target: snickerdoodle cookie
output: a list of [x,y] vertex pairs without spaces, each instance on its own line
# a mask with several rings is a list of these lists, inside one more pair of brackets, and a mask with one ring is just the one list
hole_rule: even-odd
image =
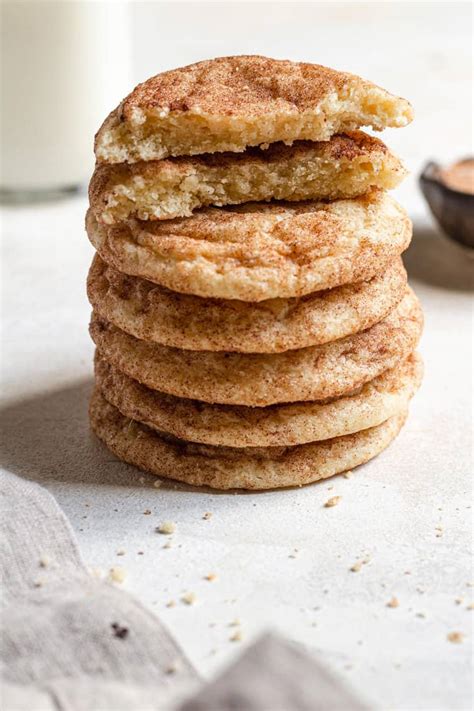
[[90,268],[87,287],[89,299],[96,313],[121,329],[138,338],[168,346],[192,350],[266,353],[279,352],[329,342],[366,329],[384,318],[402,300],[406,284],[406,272],[399,257],[382,273],[365,282],[351,284],[293,299],[273,299],[255,303],[232,300],[204,299],[200,297],[174,292],[146,280],[125,275],[106,264],[96,255]]
[[112,404],[126,417],[140,422],[155,430],[169,433],[181,439],[213,445],[239,447],[293,445],[333,438],[376,426],[391,417],[405,411],[411,398],[420,385],[423,371],[421,358],[413,353],[402,363],[352,392],[339,398],[316,402],[302,402],[264,407],[252,407],[209,404],[194,400],[179,398],[148,388],[121,372],[97,354],[95,360],[95,382],[105,399]]
[[138,85],[107,118],[96,136],[95,151],[99,162],[114,163],[159,159],[171,156],[228,151],[241,151],[250,146],[281,141],[289,143],[303,139],[315,141],[327,140],[334,134],[365,126],[380,130],[384,128],[406,126],[412,119],[412,109],[408,102],[357,76],[313,64],[278,60],[260,56],[231,56],[204,61],[159,74]]
[[379,454],[396,437],[406,418],[406,412],[395,416],[376,426],[359,432],[328,440],[289,447],[284,446],[247,448],[219,447],[188,442],[155,431],[123,415],[103,397],[97,388],[93,394],[89,410],[92,429],[114,454],[124,461],[152,474],[181,481],[195,486],[207,486],[219,489],[239,488],[248,489],[266,489],[301,485],[324,479],[362,464]]
[[368,279],[382,271],[408,247],[412,231],[411,223],[404,209],[388,194],[382,191],[374,191],[362,197],[325,203],[320,202],[251,204],[230,208],[207,208],[196,213],[193,217],[160,222],[134,220],[112,227],[99,224],[90,209],[86,219],[87,234],[102,259],[124,273],[145,278],[175,291],[206,297],[252,301],[297,297],[313,292]]
[[411,290],[407,289],[406,294],[398,306],[384,319],[367,330],[330,343],[280,353],[260,354],[193,351],[173,348],[137,339],[93,313],[90,328],[91,336],[103,357],[129,376],[154,389],[174,395],[213,403],[263,406],[281,402],[291,402],[336,397],[352,390],[398,364],[415,349],[422,331],[422,313],[418,300]]

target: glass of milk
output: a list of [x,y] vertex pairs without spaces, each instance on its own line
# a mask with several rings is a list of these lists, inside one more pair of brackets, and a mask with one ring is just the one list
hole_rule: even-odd
[[1,5],[1,75],[2,118],[1,123],[0,183],[2,199],[25,199],[75,191],[87,181],[93,167],[93,137],[102,121],[130,89],[130,63],[129,6],[127,2],[113,1],[59,0],[2,0]]

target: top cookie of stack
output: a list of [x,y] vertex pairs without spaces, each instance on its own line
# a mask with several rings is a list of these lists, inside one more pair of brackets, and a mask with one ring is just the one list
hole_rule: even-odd
[[404,421],[407,405],[421,378],[421,364],[413,354],[421,332],[421,313],[415,296],[408,288],[400,255],[409,244],[412,226],[405,212],[385,191],[398,185],[406,173],[398,158],[379,140],[358,130],[365,125],[377,130],[406,125],[412,120],[411,104],[358,77],[316,65],[242,55],[207,61],[157,75],[138,87],[107,118],[95,138],[97,164],[90,185],[86,230],[98,253],[89,273],[88,292],[94,311],[90,332],[97,346],[96,367],[97,389],[90,408],[94,430],[118,456],[154,473],[218,487],[263,488],[309,482],[368,460],[390,442]]

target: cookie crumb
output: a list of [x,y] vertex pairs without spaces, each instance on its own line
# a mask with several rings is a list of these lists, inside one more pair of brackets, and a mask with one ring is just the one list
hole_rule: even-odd
[[229,640],[233,642],[243,641],[242,640],[242,633],[240,629],[238,629],[230,636]]
[[118,556],[124,556],[126,552],[124,549],[119,549],[116,554]]
[[165,673],[169,675],[173,674],[177,672],[179,668],[179,660],[175,660],[170,663],[170,665],[166,668]]
[[166,535],[170,535],[175,532],[176,528],[176,526],[173,522],[169,521],[166,521],[159,525],[155,530],[158,533]]
[[203,520],[208,520],[212,517],[212,513],[211,512],[207,512],[202,516]]
[[471,603],[466,606],[467,611],[468,610],[474,610],[474,603]]
[[217,575],[214,573],[208,573],[208,574],[204,576],[204,579],[208,581],[214,581],[217,579]]
[[343,477],[346,479],[350,479],[353,475],[353,471],[351,470],[350,470],[343,473]]
[[236,618],[231,622],[229,623],[229,627],[236,627],[240,626],[241,622],[240,619]]
[[175,600],[170,600],[166,603],[166,607],[169,608],[171,608],[176,606],[176,604]]
[[51,559],[46,555],[44,555],[40,557],[39,562],[39,567],[43,568],[47,568],[51,563]]
[[387,607],[391,608],[395,608],[399,607],[399,602],[398,600],[394,595],[386,604]]
[[44,583],[43,580],[38,579],[34,581],[33,584],[35,588],[39,588],[43,586]]
[[123,583],[126,577],[126,572],[123,567],[115,566],[109,569],[108,579],[112,582],[120,584]]
[[160,488],[162,486],[163,482],[163,481],[158,479],[153,482],[153,486],[156,488]]
[[143,511],[143,514],[146,515],[151,515],[151,513],[152,513],[150,509],[145,509],[147,510]]
[[195,593],[191,592],[186,592],[181,598],[182,602],[188,605],[193,605],[196,601],[196,597]]
[[363,566],[369,563],[370,561],[370,557],[366,557],[366,558],[360,560],[355,563],[351,566],[349,570],[352,572],[359,572]]
[[331,507],[338,505],[342,498],[342,496],[334,496],[330,498],[325,502],[324,507],[328,508]]
[[458,631],[454,631],[447,634],[447,640],[452,643],[458,644],[463,642],[464,636],[464,634]]

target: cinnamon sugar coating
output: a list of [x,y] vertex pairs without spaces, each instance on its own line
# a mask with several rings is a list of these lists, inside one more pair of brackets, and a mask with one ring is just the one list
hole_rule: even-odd
[[181,350],[139,340],[93,314],[89,331],[102,357],[128,375],[151,388],[177,396],[213,403],[263,406],[281,402],[316,400],[338,396],[351,391],[401,362],[416,348],[422,329],[422,313],[418,300],[409,288],[402,302],[383,320],[366,330],[331,343],[273,354],[248,354]]
[[374,191],[356,199],[327,202],[273,203],[248,203],[238,207],[208,208],[196,212],[193,217],[159,222],[133,220],[116,226],[99,225],[91,211],[87,213],[86,224],[88,236],[103,260],[123,273],[145,278],[175,291],[206,297],[259,301],[268,299],[298,297],[313,292],[368,279],[382,271],[407,248],[411,237],[411,223],[404,209],[388,194],[382,191]]

